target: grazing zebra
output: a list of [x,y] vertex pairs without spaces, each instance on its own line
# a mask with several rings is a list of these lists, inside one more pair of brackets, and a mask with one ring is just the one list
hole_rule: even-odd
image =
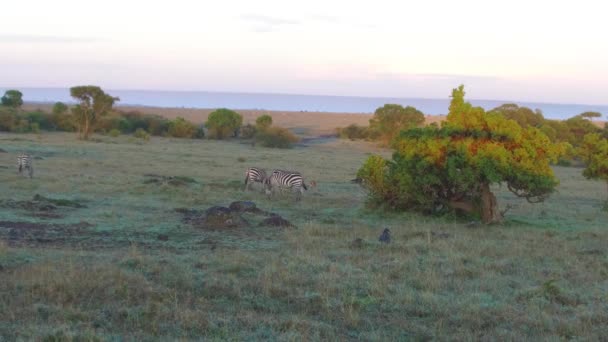
[[21,153],[17,158],[18,174],[22,174],[23,171],[27,169],[28,171],[29,177],[32,178],[34,170],[33,169],[33,159],[29,154]]
[[308,188],[304,182],[303,176],[298,172],[292,171],[278,170],[274,170],[269,178],[267,176],[265,183],[267,188],[266,193],[270,196],[274,194],[276,188],[291,188],[292,191],[296,193],[296,201],[300,200],[303,193],[303,189],[308,191]]
[[245,176],[245,191],[252,188],[251,187],[252,183],[257,182],[264,184],[267,177],[266,171],[263,169],[255,167],[251,167],[247,169]]

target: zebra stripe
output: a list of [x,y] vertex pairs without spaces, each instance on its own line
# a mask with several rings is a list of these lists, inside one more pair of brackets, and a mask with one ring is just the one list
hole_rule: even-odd
[[268,177],[265,183],[267,187],[267,193],[270,195],[274,194],[276,188],[289,188],[296,193],[296,200],[300,200],[303,193],[303,189],[308,190],[301,173],[294,171],[274,170],[270,177]]
[[32,157],[28,154],[23,153],[23,154],[18,155],[17,159],[18,173],[22,174],[27,168],[29,176],[31,179],[33,176],[33,171],[34,173],[33,166]]
[[258,182],[264,184],[265,181],[267,177],[266,171],[263,169],[255,167],[251,167],[246,170],[245,177],[245,190],[251,189],[251,185],[256,182]]

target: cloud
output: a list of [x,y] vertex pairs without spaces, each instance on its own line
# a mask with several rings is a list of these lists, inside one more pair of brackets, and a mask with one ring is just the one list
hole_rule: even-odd
[[265,33],[266,32],[272,32],[277,30],[281,27],[289,25],[298,25],[302,23],[292,19],[282,18],[256,14],[245,14],[240,17],[240,19],[247,22],[252,25],[251,30],[255,32]]
[[402,80],[415,79],[419,80],[440,81],[455,81],[459,82],[468,81],[498,81],[503,79],[497,76],[487,75],[477,75],[455,74],[429,73],[382,73],[378,76],[385,78],[390,78],[398,80],[400,79]]
[[26,44],[35,43],[64,44],[92,43],[101,42],[105,40],[100,38],[94,37],[83,37],[61,36],[40,35],[18,34],[0,34],[0,43],[28,43]]

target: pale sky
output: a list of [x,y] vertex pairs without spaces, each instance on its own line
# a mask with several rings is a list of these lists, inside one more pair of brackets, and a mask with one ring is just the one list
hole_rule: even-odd
[[0,87],[67,87],[84,84],[94,84],[109,89],[187,90],[284,93],[365,96],[446,98],[457,84],[465,84],[469,98],[563,103],[608,104],[608,6],[601,1],[466,0],[456,1],[341,1],[317,0],[297,1],[148,1],[108,0],[92,2],[59,0],[49,1],[3,1],[0,11]]

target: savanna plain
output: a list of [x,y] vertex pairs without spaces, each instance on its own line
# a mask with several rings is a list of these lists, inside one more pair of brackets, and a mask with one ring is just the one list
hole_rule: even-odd
[[[370,153],[391,154],[370,143],[327,138],[306,140],[291,149],[268,149],[235,140],[225,141],[179,139],[152,137],[148,143],[125,135],[115,137],[95,135],[91,141],[78,141],[73,133],[0,134],[0,340],[91,341],[120,340],[479,340],[605,340],[608,323],[608,239],[605,183],[583,179],[579,167],[554,167],[560,184],[556,192],[541,204],[530,204],[511,195],[506,188],[494,187],[501,209],[509,207],[504,224],[487,226],[454,217],[429,217],[408,213],[385,212],[365,207],[365,190],[350,181]],[[244,213],[247,228],[205,229],[190,223],[184,214],[227,205],[234,201],[253,201],[259,209],[279,214],[296,227],[260,226],[260,217]],[[316,182],[297,203],[287,191],[269,200],[256,183],[252,191],[244,191],[244,172],[250,166],[299,170],[308,183]],[[16,155],[23,150],[33,154],[35,174],[32,179],[16,174]],[[392,242],[384,245],[377,240],[384,227],[392,231]]]

